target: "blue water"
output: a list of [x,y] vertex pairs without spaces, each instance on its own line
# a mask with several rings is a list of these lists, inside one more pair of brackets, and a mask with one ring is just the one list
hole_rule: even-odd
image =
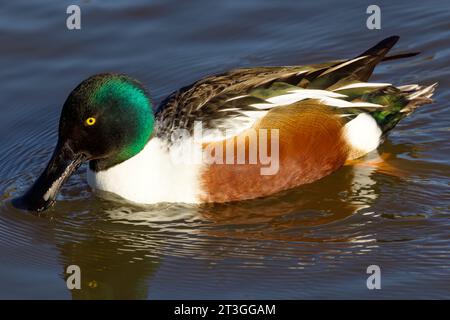
[[[0,118],[0,189],[3,201],[0,211],[0,298],[76,299],[81,298],[219,298],[284,298],[288,299],[313,298],[450,298],[449,128],[450,112],[450,3],[446,1],[376,1],[381,8],[381,30],[368,30],[366,25],[368,1],[174,1],[81,1],[81,30],[69,31],[66,27],[66,9],[71,1],[5,1],[0,12],[0,37],[2,45],[0,57],[0,103],[2,114]],[[85,166],[65,184],[55,208],[39,216],[13,209],[8,201],[25,191],[45,165],[53,149],[61,106],[69,92],[83,79],[98,72],[113,71],[126,73],[142,81],[149,89],[156,103],[173,91],[207,75],[242,66],[307,64],[355,56],[385,37],[396,34],[402,37],[393,52],[422,51],[420,56],[379,65],[372,80],[398,84],[439,82],[434,104],[423,107],[396,127],[378,153],[388,156],[389,164],[402,170],[402,175],[393,175],[364,166],[345,167],[332,175],[315,183],[268,198],[225,205],[198,206],[164,205],[143,208],[93,194],[85,182]],[[82,273],[82,289],[70,291],[66,285],[66,267],[73,264],[80,266]],[[366,267],[375,264],[381,267],[381,290],[368,290]]]

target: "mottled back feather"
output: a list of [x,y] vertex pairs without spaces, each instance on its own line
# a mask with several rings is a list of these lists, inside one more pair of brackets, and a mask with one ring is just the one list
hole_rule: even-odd
[[[173,134],[176,129],[185,129],[192,133],[196,121],[201,121],[203,129],[213,129],[228,130],[233,135],[238,134],[251,126],[273,108],[291,104],[307,98],[316,100],[316,104],[323,104],[337,109],[336,113],[350,119],[361,112],[374,112],[377,107],[389,107],[390,100],[381,100],[384,92],[401,94],[401,90],[386,89],[390,84],[376,84],[366,83],[379,61],[411,56],[415,54],[406,54],[385,58],[386,54],[398,40],[397,35],[384,40],[353,59],[332,61],[326,63],[302,66],[260,67],[236,69],[225,73],[204,78],[171,94],[159,106],[156,112],[156,135],[171,144],[177,138]],[[409,104],[407,99],[394,99],[396,112]],[[381,113],[377,113],[377,118],[382,119]]]

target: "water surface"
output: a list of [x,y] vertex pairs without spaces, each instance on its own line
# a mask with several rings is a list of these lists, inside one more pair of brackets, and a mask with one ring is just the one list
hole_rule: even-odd
[[[0,12],[0,37],[2,44],[0,59],[0,102],[2,113],[0,120],[0,190],[3,201],[0,207],[0,298],[150,298],[220,298],[287,298],[450,298],[450,198],[449,189],[450,7],[448,1],[376,1],[382,10],[382,30],[367,30],[366,23],[368,1],[252,1],[136,1],[132,4],[116,1],[81,1],[82,30],[70,31],[65,28],[66,8],[72,2],[36,1],[17,1],[4,3]],[[245,66],[305,64],[355,56],[385,37],[400,34],[401,39],[394,51],[422,51],[420,56],[379,66],[372,80],[397,84],[439,82],[434,104],[425,106],[398,125],[377,153],[368,155],[369,162],[385,156],[389,165],[398,169],[396,174],[364,165],[346,167],[315,183],[266,198],[238,203],[206,206],[166,205],[140,207],[91,192],[85,180],[86,167],[82,167],[63,188],[56,205],[45,214],[33,215],[12,208],[8,201],[26,190],[46,164],[55,143],[59,113],[66,96],[81,80],[95,73],[109,71],[123,72],[139,79],[147,86],[156,103],[173,91],[206,75]],[[65,268],[72,263],[81,267],[83,289],[70,291],[65,284]],[[368,290],[366,268],[374,263],[382,269],[382,290]]]

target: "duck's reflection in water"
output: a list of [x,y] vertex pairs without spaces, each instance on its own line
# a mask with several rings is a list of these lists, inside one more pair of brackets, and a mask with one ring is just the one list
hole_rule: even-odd
[[[371,175],[375,168],[371,166],[358,165],[345,167],[334,174],[318,182],[273,197],[235,203],[197,206],[163,205],[144,208],[114,201],[92,199],[88,205],[91,210],[71,217],[55,217],[57,225],[55,232],[64,270],[73,263],[81,268],[82,290],[71,290],[72,298],[77,299],[145,299],[151,291],[151,278],[166,257],[179,257],[210,260],[213,264],[225,257],[234,255],[236,246],[240,246],[239,256],[244,259],[255,255],[254,245],[258,242],[276,241],[296,248],[297,268],[307,268],[315,263],[315,250],[321,250],[320,254],[334,258],[343,252],[335,248],[302,247],[302,243],[354,243],[357,247],[360,242],[371,242],[370,234],[363,234],[346,226],[346,220],[362,209],[369,207],[377,197],[377,186]],[[280,245],[265,249],[261,254],[277,256]]]
[[[88,223],[84,226],[78,225],[76,239],[69,236],[64,242],[60,236],[58,247],[60,254],[60,260],[63,266],[63,276],[66,280],[70,275],[65,272],[70,264],[80,266],[81,274],[81,289],[72,289],[71,294],[74,299],[145,299],[149,291],[148,281],[158,267],[159,259],[153,252],[157,252],[158,241],[145,240],[144,235],[149,235],[149,227],[140,228],[136,226],[117,225],[103,221],[102,223]],[[147,242],[147,246],[142,245]],[[141,248],[136,248],[137,244]]]
[[[237,203],[203,206],[199,211],[202,217],[211,221],[211,228],[207,230],[209,235],[233,237],[254,238],[263,240],[310,241],[316,242],[337,241],[347,242],[352,240],[344,237],[311,237],[315,230],[337,222],[341,222],[363,209],[369,207],[377,197],[376,182],[370,177],[376,168],[363,162],[359,164],[344,167],[334,174],[312,184],[288,191],[283,194],[267,198]],[[371,156],[376,158],[377,154]]]

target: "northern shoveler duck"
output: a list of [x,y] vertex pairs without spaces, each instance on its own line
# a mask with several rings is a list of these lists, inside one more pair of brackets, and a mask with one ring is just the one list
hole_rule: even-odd
[[[92,188],[111,192],[137,203],[179,202],[192,203],[234,201],[266,196],[320,179],[341,167],[346,161],[360,157],[377,148],[389,131],[403,118],[409,115],[419,106],[430,102],[436,84],[425,86],[410,84],[397,87],[388,83],[373,83],[367,82],[377,64],[382,61],[414,55],[385,56],[399,38],[395,36],[384,40],[355,58],[305,66],[259,67],[238,69],[202,79],[173,93],[154,109],[150,97],[141,83],[125,75],[107,73],[95,75],[85,80],[70,93],[63,107],[59,125],[59,138],[52,157],[44,171],[31,188],[21,197],[12,201],[17,207],[40,211],[54,203],[59,189],[82,162],[89,161],[88,182]],[[246,153],[244,162],[222,162],[216,155],[228,144],[233,144],[231,158],[237,160],[235,152],[241,145],[247,152],[251,148],[249,130],[266,130],[269,136],[277,137],[277,147],[269,146],[269,153],[278,153],[277,169],[271,174],[261,173],[266,164],[260,159],[252,163]],[[208,135],[195,143],[219,161],[211,162],[174,161],[174,154],[182,158],[186,156],[183,150],[195,140],[195,127],[199,122]],[[257,139],[258,155],[262,139],[259,135]]]

